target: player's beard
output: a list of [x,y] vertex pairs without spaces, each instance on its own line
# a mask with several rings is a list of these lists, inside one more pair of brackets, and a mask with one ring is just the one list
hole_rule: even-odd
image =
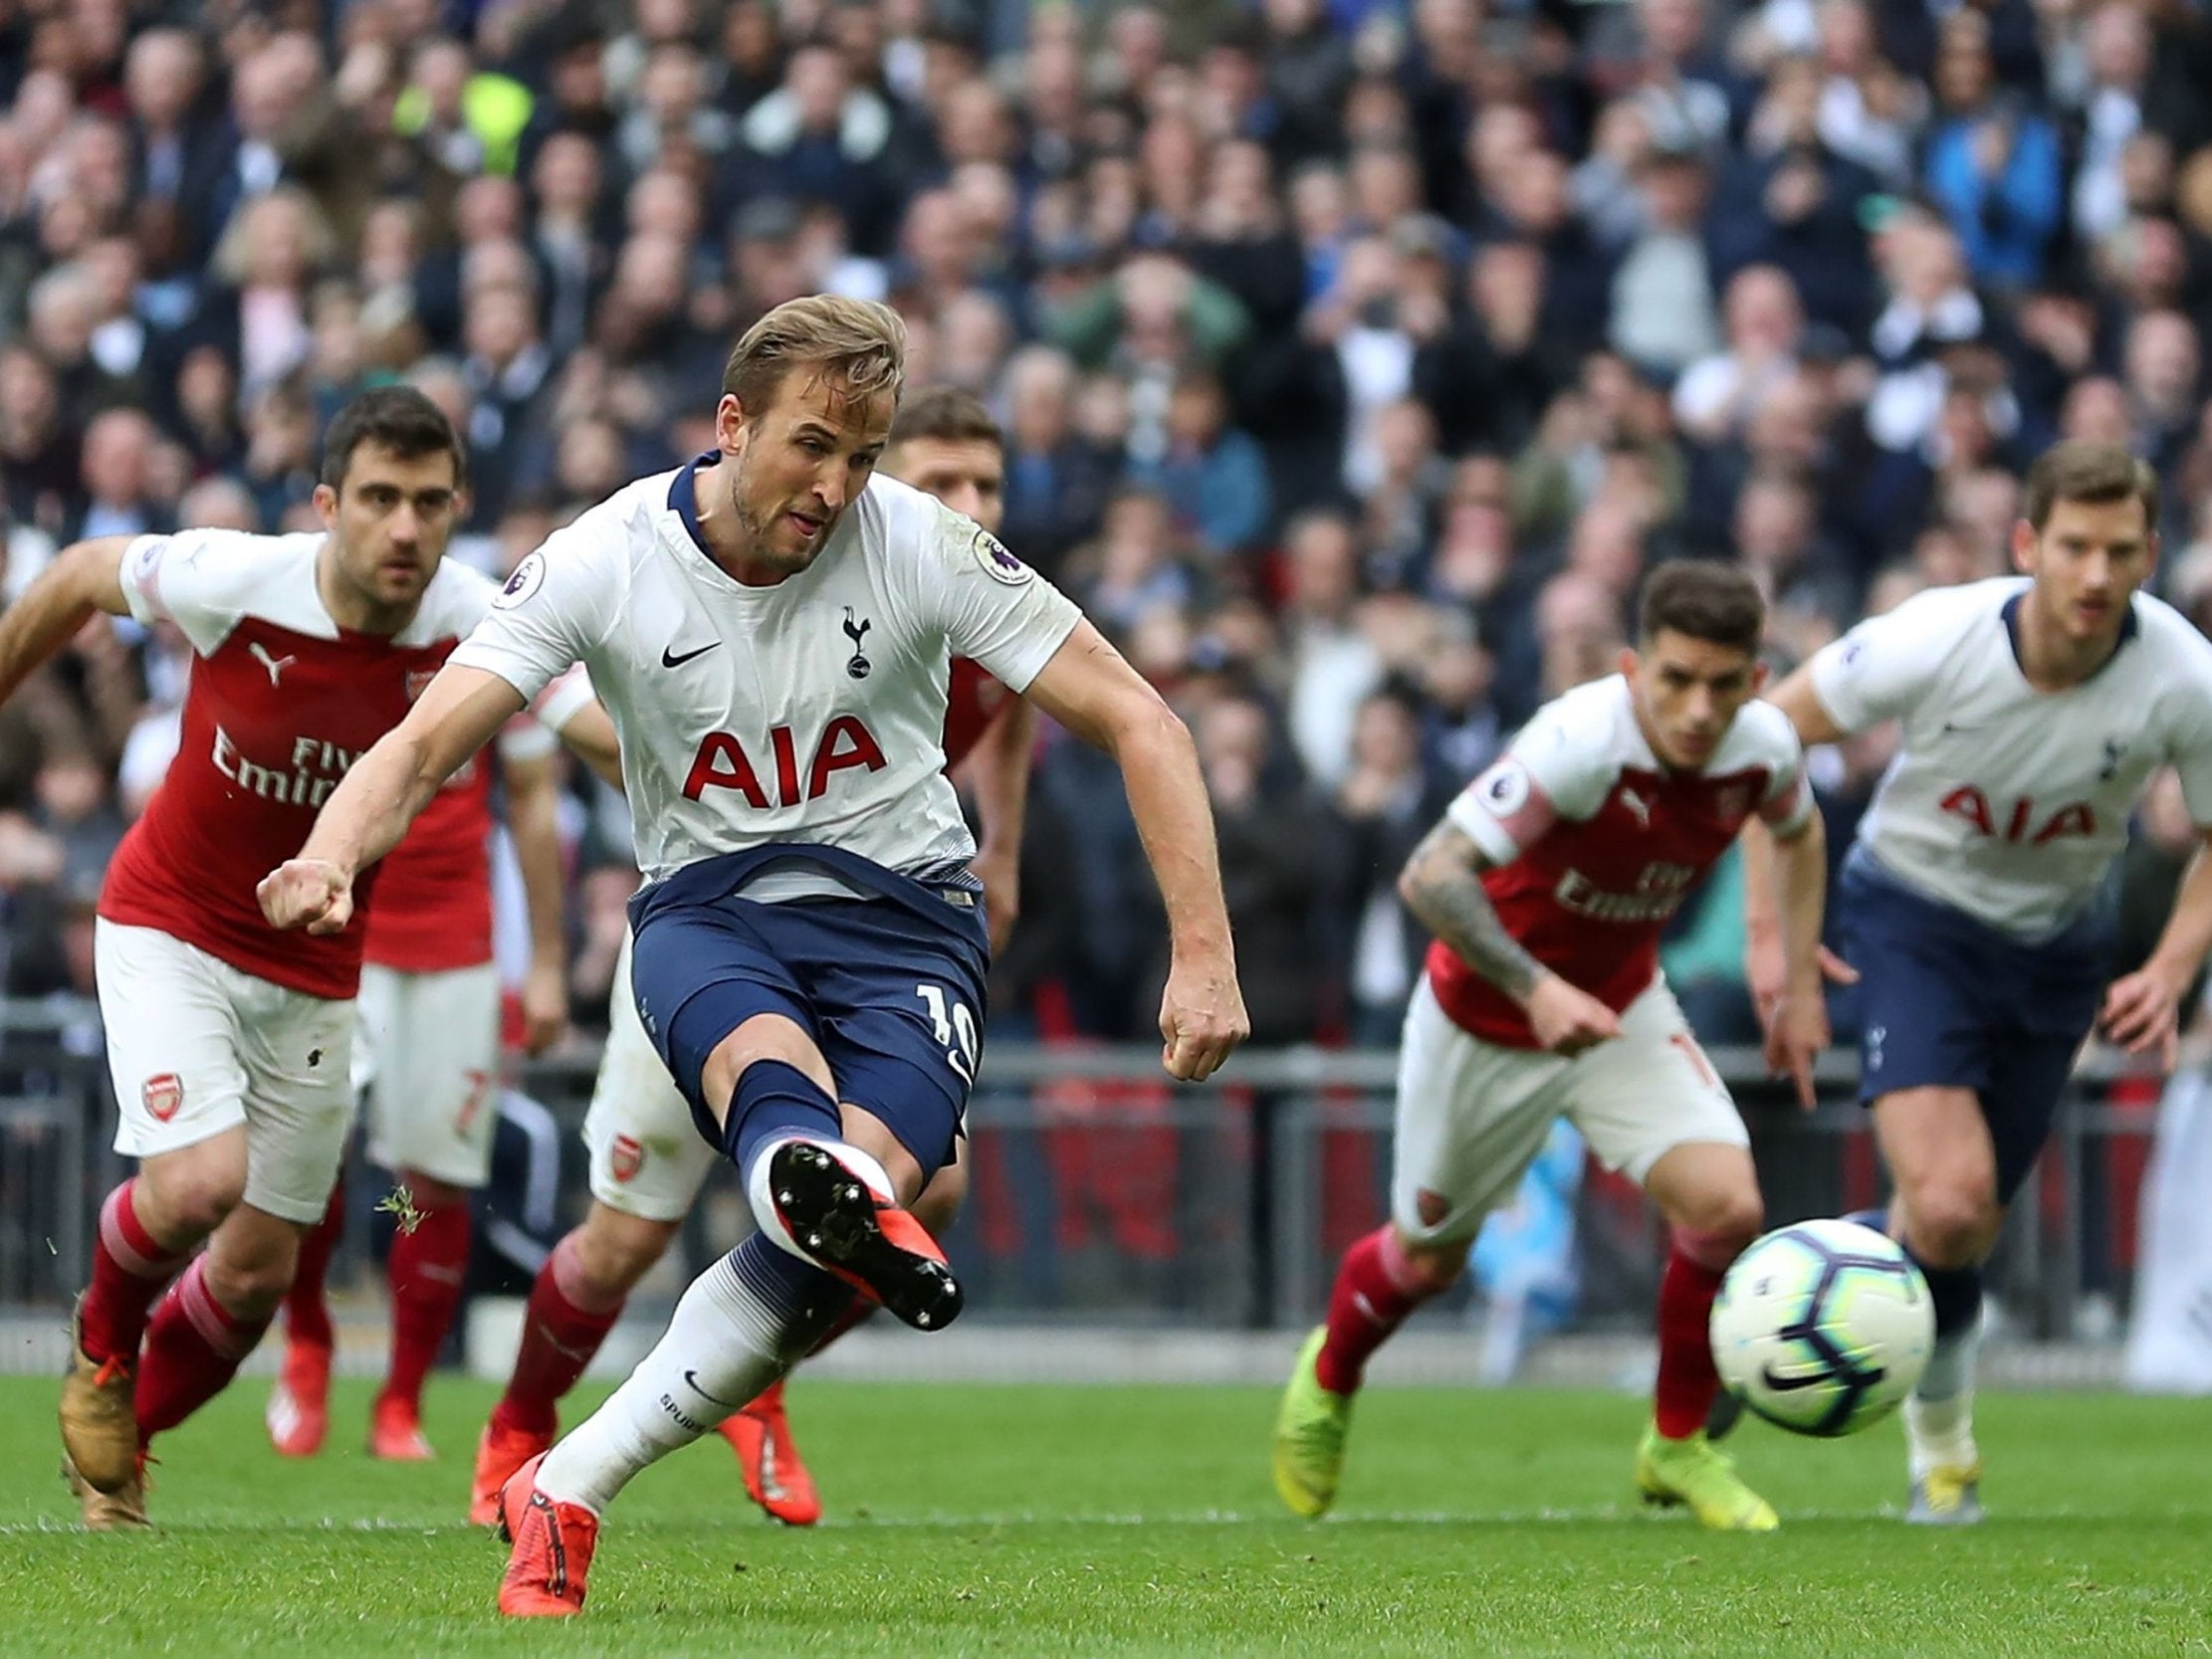
[[778,507],[773,516],[765,518],[746,506],[750,476],[749,458],[742,456],[731,470],[730,508],[748,543],[747,557],[787,574],[799,573],[810,567],[825,538],[830,525],[826,523],[803,549],[794,554],[780,549],[771,537],[784,517],[784,510]]

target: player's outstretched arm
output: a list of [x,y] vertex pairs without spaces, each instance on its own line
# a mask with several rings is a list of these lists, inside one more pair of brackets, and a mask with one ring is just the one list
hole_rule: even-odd
[[1490,863],[1471,837],[1448,820],[1436,825],[1416,848],[1400,877],[1399,893],[1411,912],[1477,973],[1526,1009],[1534,1035],[1547,1050],[1569,1056],[1621,1035],[1618,1017],[1604,1004],[1540,963],[1509,932],[1479,878]]
[[120,564],[132,538],[114,535],[76,542],[62,552],[32,582],[19,599],[0,616],[0,700],[4,700],[99,611],[118,616],[128,614],[129,604],[120,581]]
[[531,961],[521,990],[524,1050],[535,1057],[559,1040],[567,1019],[564,925],[565,882],[558,831],[559,773],[553,753],[510,756],[503,761],[507,819],[523,884],[531,935]]
[[1111,753],[1117,760],[1144,849],[1163,897],[1171,933],[1171,965],[1161,1013],[1164,1067],[1178,1079],[1197,1081],[1210,1076],[1250,1032],[1238,981],[1211,812],[1193,740],[1180,719],[1089,622],[1081,621],[1024,691],[1040,710],[1083,739]]
[[1018,865],[1025,820],[1030,758],[1036,728],[1034,707],[1023,698],[1014,698],[992,723],[962,768],[975,796],[981,825],[980,845],[972,869],[983,885],[994,952],[1003,948],[1018,914]]
[[526,705],[521,692],[491,672],[448,663],[433,679],[404,720],[354,762],[323,808],[300,854],[263,879],[256,892],[266,919],[277,929],[305,928],[313,933],[341,932],[352,914],[351,885],[358,871],[390,851],[448,776],[481,748]]
[[2115,981],[2108,989],[2099,1024],[2105,1038],[2134,1055],[2157,1050],[2163,1069],[2171,1071],[2177,1057],[2179,1004],[2212,947],[2212,829],[2200,828],[2200,844],[2186,870],[2166,926],[2150,957],[2141,968]]
[[1778,909],[1778,954],[1782,963],[1781,988],[1774,1002],[1757,1005],[1765,1034],[1765,1058],[1773,1076],[1789,1075],[1795,1080],[1801,1108],[1810,1112],[1816,1105],[1812,1067],[1832,1038],[1823,979],[1846,983],[1856,981],[1858,972],[1826,954],[1821,944],[1827,874],[1827,848],[1824,822],[1816,809],[1794,834],[1778,836],[1766,830],[1759,840],[1768,850],[1774,884],[1772,907]]

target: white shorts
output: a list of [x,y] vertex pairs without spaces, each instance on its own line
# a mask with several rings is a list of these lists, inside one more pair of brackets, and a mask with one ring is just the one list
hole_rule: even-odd
[[359,993],[359,1030],[352,1076],[355,1089],[367,1091],[368,1151],[373,1162],[392,1170],[410,1169],[453,1186],[474,1189],[485,1185],[489,1175],[498,1111],[497,1078],[502,986],[495,962],[462,968],[420,973],[364,964]]
[[114,1149],[137,1159],[186,1148],[243,1125],[249,1161],[243,1200],[268,1214],[305,1225],[321,1220],[340,1166],[354,1112],[349,1070],[355,1014],[353,1002],[311,996],[245,972],[164,932],[101,920],[95,926],[95,968],[111,1074],[120,1110]]
[[699,1135],[687,1104],[643,1029],[630,988],[631,940],[626,931],[615,967],[610,1009],[610,1029],[583,1128],[589,1155],[589,1184],[593,1197],[614,1210],[646,1220],[676,1222],[685,1217],[718,1154]]
[[1563,1114],[1576,1126],[1602,1163],[1642,1184],[1663,1153],[1688,1142],[1748,1145],[1748,1136],[1730,1097],[1697,1044],[1663,979],[1640,995],[1621,1016],[1623,1035],[1571,1059],[1482,1041],[1448,1020],[1424,976],[1406,1013],[1399,1071],[1393,1193],[1393,1219],[1407,1236],[1430,1243],[1472,1240],[1486,1215],[1506,1201],[1546,1140],[1554,1120]]

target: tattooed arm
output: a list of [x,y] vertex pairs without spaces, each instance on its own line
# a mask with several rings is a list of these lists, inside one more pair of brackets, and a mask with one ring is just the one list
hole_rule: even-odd
[[1479,877],[1491,865],[1471,838],[1447,820],[1435,827],[1417,847],[1400,878],[1399,893],[1410,911],[1478,974],[1522,1006],[1542,1047],[1568,1057],[1621,1034],[1617,1016],[1605,1005],[1543,966],[1511,933],[1491,903]]

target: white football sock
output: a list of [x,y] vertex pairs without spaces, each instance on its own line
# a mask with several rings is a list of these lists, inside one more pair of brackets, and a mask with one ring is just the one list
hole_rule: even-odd
[[1979,1340],[1979,1320],[1967,1329],[1937,1339],[1922,1378],[1904,1407],[1912,1479],[1922,1479],[1932,1467],[1970,1465],[1979,1459],[1972,1432],[1975,1363]]
[[891,1196],[895,1191],[885,1167],[869,1153],[842,1141],[810,1136],[789,1136],[764,1144],[756,1153],[744,1179],[749,1202],[761,1234],[800,1261],[813,1265],[815,1260],[798,1246],[778,1215],[770,1188],[770,1165],[775,1149],[791,1141],[801,1141],[822,1147],[881,1196]]
[[556,1501],[580,1504],[600,1514],[631,1477],[658,1459],[704,1436],[781,1374],[780,1340],[789,1315],[785,1290],[744,1258],[744,1246],[712,1265],[684,1292],[664,1336],[611,1396],[549,1453],[536,1478],[538,1488]]

